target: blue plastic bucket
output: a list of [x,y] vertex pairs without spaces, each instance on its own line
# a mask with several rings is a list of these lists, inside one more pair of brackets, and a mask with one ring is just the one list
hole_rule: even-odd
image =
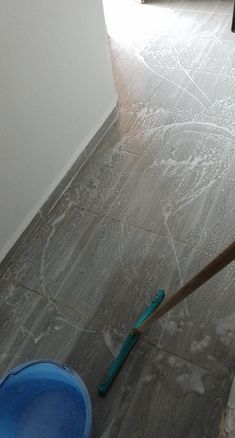
[[90,398],[84,383],[78,375],[71,369],[61,364],[48,361],[33,361],[22,365],[12,371],[0,381],[0,437],[9,438],[92,438],[92,412]]

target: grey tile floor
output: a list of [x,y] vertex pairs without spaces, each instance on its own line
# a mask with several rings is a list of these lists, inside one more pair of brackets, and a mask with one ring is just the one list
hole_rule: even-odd
[[24,361],[44,357],[66,362],[79,372],[87,384],[92,397],[94,413],[95,437],[110,438],[214,438],[227,436],[220,426],[223,416],[235,367],[235,284],[234,265],[230,266],[178,307],[152,326],[131,355],[106,399],[100,399],[96,394],[96,388],[131,324],[159,287],[164,287],[169,296],[235,237],[235,35],[230,33],[232,1],[185,0],[151,1],[142,6],[131,0],[104,0],[116,85],[119,96],[119,118],[44,221],[43,225],[33,233],[16,261],[0,280],[0,347],[0,373]]

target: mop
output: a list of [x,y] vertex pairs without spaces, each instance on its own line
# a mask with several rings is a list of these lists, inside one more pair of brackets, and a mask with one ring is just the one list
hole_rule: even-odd
[[170,297],[162,304],[165,294],[163,289],[158,290],[150,305],[147,307],[143,313],[134,324],[131,330],[127,336],[117,356],[113,361],[110,366],[103,381],[98,388],[98,394],[105,396],[121,368],[127,359],[131,351],[134,347],[144,331],[152,322],[158,319],[178,304],[220,271],[230,263],[235,260],[235,241],[223,251],[206,266],[195,276],[178,290],[174,295]]

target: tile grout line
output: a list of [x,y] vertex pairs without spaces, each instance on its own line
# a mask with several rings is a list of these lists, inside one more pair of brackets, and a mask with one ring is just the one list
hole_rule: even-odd
[[[213,377],[216,377],[222,380],[223,379],[229,376],[229,371],[226,367],[227,374],[223,376],[218,375],[216,372],[212,372],[206,367],[201,364],[181,355],[166,348],[150,340],[142,337],[139,341],[150,345],[155,348],[165,352],[170,355],[174,356],[203,370]],[[16,282],[15,285],[19,286],[28,291],[40,297],[49,303],[52,302],[53,304],[62,306],[70,310],[77,310],[81,313],[75,306],[71,306],[67,304],[52,298],[50,298],[42,293],[21,283]],[[106,326],[111,327],[112,330],[118,330],[117,326],[114,326],[109,322],[93,316],[91,314],[91,320],[86,324],[85,322],[84,327],[89,326],[89,323],[93,320],[100,322]],[[83,314],[90,316],[87,312]],[[123,339],[125,336],[125,334],[122,334]]]
[[[91,316],[92,319],[93,317],[93,315],[88,312],[82,312],[75,306],[70,305],[51,297],[49,297],[41,292],[24,284],[20,282],[15,282],[14,284],[36,295],[41,297],[43,299],[49,303],[52,302],[53,304],[62,306],[70,310],[76,310],[81,314]],[[99,318],[95,317],[94,319],[99,322],[106,324],[108,324],[107,321],[103,320]]]
[[153,347],[158,348],[166,353],[174,356],[202,369],[212,376],[217,377],[223,379],[230,375],[229,368],[228,370],[225,366],[226,371],[226,375],[222,376],[218,375],[215,371],[213,374],[210,369],[195,361],[186,357],[175,352],[173,352],[156,343],[155,343],[150,340],[145,338],[146,339],[141,339],[141,341],[153,346]]
[[[74,207],[80,210],[80,211],[84,211],[91,214],[96,215],[101,219],[107,219],[107,222],[114,222],[129,226],[137,229],[138,230],[139,230],[151,233],[157,235],[157,236],[160,235],[160,232],[149,229],[135,224],[124,220],[120,220],[115,218],[115,217],[110,216],[105,213],[101,213],[96,210],[92,210],[88,208],[80,206],[73,201],[72,202]],[[182,241],[181,243],[186,243]],[[47,219],[46,216],[45,219]],[[161,236],[164,237],[166,236]]]
[[[138,230],[147,232],[155,235],[161,237],[170,239],[167,233],[165,234],[160,231],[156,231],[134,224],[134,223],[123,220],[120,219],[120,220],[105,213],[100,213],[100,212],[83,207],[73,202],[73,205],[78,209],[85,212],[96,215],[101,219],[106,219],[108,223],[109,222],[114,222],[123,225],[129,226],[137,229]],[[183,240],[176,238],[178,239],[173,239],[176,243],[187,244],[187,240]],[[162,225],[164,225],[164,221],[163,220]]]

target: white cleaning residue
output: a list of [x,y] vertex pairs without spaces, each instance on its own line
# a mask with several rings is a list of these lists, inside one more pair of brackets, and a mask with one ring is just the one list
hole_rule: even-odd
[[225,411],[223,426],[224,436],[228,438],[234,438],[235,436],[235,378],[233,378],[232,386],[231,387],[228,401],[226,410]]
[[216,327],[216,332],[219,337],[220,341],[225,345],[228,346],[234,341],[235,337],[235,313],[233,313],[224,318],[219,320]]
[[209,336],[207,336],[200,341],[193,341],[191,347],[191,351],[194,352],[200,352],[204,350],[204,349],[208,347],[211,341],[211,337]]
[[142,382],[145,383],[149,383],[153,381],[156,377],[156,374],[150,374],[148,375],[147,375],[142,378]]
[[110,331],[105,328],[103,330],[103,334],[104,342],[106,347],[109,351],[113,357],[115,357],[119,351],[119,345],[113,339],[111,335]]
[[205,388],[203,382],[203,377],[206,373],[206,372],[200,369],[195,367],[187,372],[179,375],[177,376],[176,380],[180,385],[182,390],[186,393],[191,392],[195,392],[201,395],[205,393]]

